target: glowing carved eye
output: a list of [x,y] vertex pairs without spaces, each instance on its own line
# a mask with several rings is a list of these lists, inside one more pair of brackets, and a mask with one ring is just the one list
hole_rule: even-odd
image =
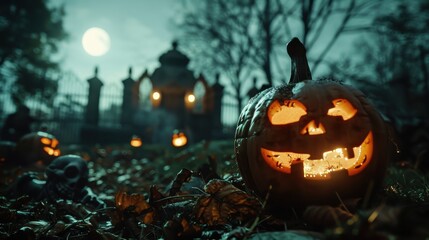
[[49,147],[45,147],[43,148],[44,150],[47,154],[52,156],[54,153],[54,149],[53,149]]
[[55,156],[59,156],[60,155],[60,151],[61,150],[58,149],[54,150],[53,156],[54,155]]
[[49,138],[43,137],[39,140],[45,145],[50,145],[51,144],[51,140]]
[[59,141],[57,139],[53,139],[52,141],[52,145],[50,145],[54,148],[58,145]]
[[348,100],[344,99],[336,99],[331,102],[334,104],[334,107],[329,109],[327,115],[332,116],[340,116],[344,119],[342,120],[347,120],[353,118],[357,112],[357,109],[353,107],[353,106]]
[[278,102],[280,101],[275,101],[269,106],[268,113],[268,118],[272,125],[284,125],[292,123],[297,122],[299,121],[301,117],[307,114],[306,109],[306,107],[300,102],[296,100],[285,100],[284,104],[282,105]]

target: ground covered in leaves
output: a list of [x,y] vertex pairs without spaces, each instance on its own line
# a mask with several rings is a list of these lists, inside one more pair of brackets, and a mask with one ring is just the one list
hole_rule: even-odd
[[219,142],[203,142],[181,149],[171,149],[159,146],[145,146],[133,149],[128,146],[115,146],[84,148],[70,146],[62,152],[82,156],[87,162],[90,170],[88,186],[107,207],[99,208],[66,199],[35,201],[28,196],[11,194],[11,189],[19,176],[32,171],[40,180],[45,180],[45,166],[37,165],[25,167],[1,166],[0,191],[0,239],[200,239],[429,239],[429,179],[427,173],[415,169],[405,164],[393,164],[389,168],[384,187],[376,204],[366,209],[359,209],[360,199],[346,200],[339,199],[339,206],[310,206],[302,211],[292,209],[280,219],[266,212],[264,202],[246,191],[234,160],[232,143],[228,141]]

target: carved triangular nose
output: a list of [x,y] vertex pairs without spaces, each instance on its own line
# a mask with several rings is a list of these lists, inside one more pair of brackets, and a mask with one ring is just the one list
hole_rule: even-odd
[[303,134],[316,135],[323,134],[326,132],[324,127],[322,123],[320,121],[317,125],[315,121],[316,120],[312,120],[302,129],[300,133]]

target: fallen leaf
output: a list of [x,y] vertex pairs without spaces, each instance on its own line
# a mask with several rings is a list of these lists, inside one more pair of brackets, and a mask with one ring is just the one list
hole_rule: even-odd
[[117,209],[121,212],[123,212],[132,208],[132,212],[136,213],[138,215],[143,214],[143,218],[142,221],[146,224],[151,223],[153,219],[154,212],[151,208],[151,207],[147,202],[145,199],[144,195],[140,194],[133,194],[129,195],[125,192],[120,191],[116,194],[115,199],[115,205]]
[[217,225],[231,223],[243,224],[256,217],[261,208],[261,204],[256,198],[237,188],[228,182],[223,180],[214,179],[205,185],[204,189],[207,194],[200,197],[197,201],[197,203],[194,209],[194,213],[197,220],[202,223],[210,225]]

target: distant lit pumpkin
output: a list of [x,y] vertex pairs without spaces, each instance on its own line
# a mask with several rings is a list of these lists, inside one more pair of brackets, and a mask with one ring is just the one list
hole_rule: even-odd
[[17,162],[24,164],[30,164],[40,162],[45,164],[49,164],[52,160],[60,155],[59,142],[54,136],[48,133],[39,131],[40,132],[35,132],[24,135],[17,143],[16,148]]
[[271,187],[269,202],[271,208],[284,209],[293,206],[304,206],[310,204],[338,203],[337,194],[342,198],[361,197],[373,187],[379,186],[385,172],[387,158],[386,154],[388,140],[384,123],[379,114],[361,92],[351,87],[334,81],[326,80],[320,81],[312,80],[305,55],[305,47],[295,38],[288,44],[288,50],[292,60],[293,69],[290,84],[268,89],[255,96],[241,112],[235,136],[235,147],[238,166],[247,186],[258,194],[261,198],[265,197]]
[[130,145],[133,147],[141,147],[142,145],[142,141],[140,137],[134,135],[131,139],[130,141]]
[[184,132],[181,132],[177,130],[175,130],[172,137],[172,145],[175,147],[182,147],[186,145],[188,141],[188,140]]

